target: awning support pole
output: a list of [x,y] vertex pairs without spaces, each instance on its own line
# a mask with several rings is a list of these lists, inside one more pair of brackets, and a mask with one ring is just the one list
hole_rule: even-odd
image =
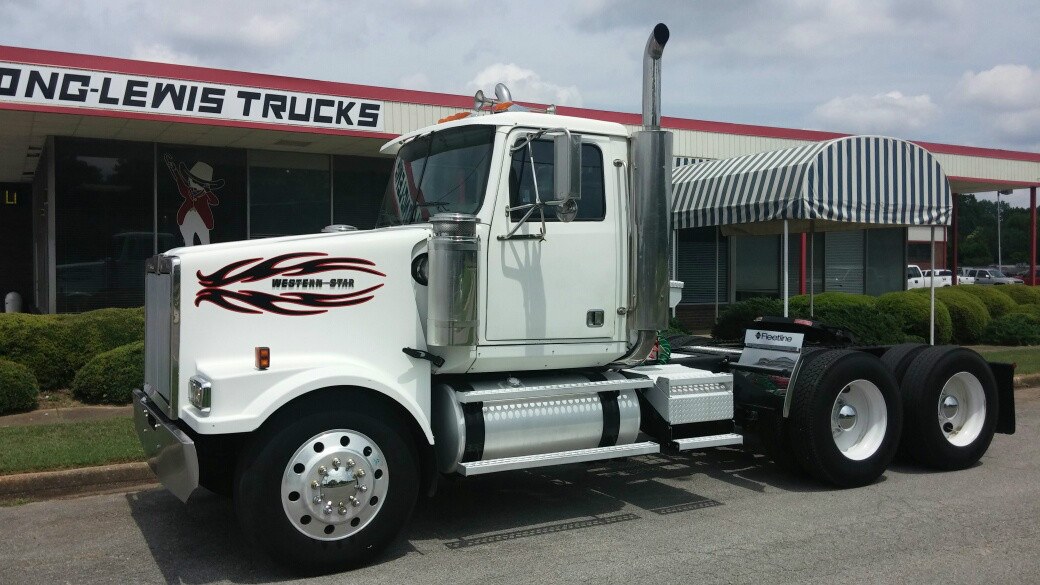
[[799,284],[799,294],[802,295],[806,294],[806,258],[807,252],[806,248],[807,244],[807,238],[806,233],[800,233],[800,261]]
[[929,343],[935,346],[935,286],[937,270],[935,268],[935,226],[930,226],[930,294],[929,336]]
[[815,252],[814,238],[815,239],[814,221],[810,221],[810,240],[809,244],[810,252],[810,268],[809,297],[810,318],[814,317],[815,262],[814,258]]
[[783,223],[783,240],[782,244],[783,264],[783,317],[789,317],[789,302],[788,298],[789,294],[789,244],[788,221],[786,218]]
[[714,311],[716,322],[719,317],[719,269],[719,232],[720,228],[716,225],[715,236],[715,296]]
[[951,195],[952,219],[952,223],[950,231],[952,234],[952,261],[949,265],[952,272],[952,285],[957,286],[959,277],[958,272],[958,199],[956,192]]
[[1037,242],[1037,218],[1036,195],[1037,188],[1035,186],[1030,188],[1030,258],[1029,281],[1030,286],[1036,286]]

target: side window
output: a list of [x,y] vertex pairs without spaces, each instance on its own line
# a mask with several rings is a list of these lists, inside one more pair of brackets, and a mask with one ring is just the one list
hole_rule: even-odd
[[[553,180],[554,143],[549,140],[537,140],[530,143],[531,148],[521,148],[513,153],[509,177],[510,207],[535,203],[535,182],[541,201],[551,200],[553,196]],[[605,217],[605,180],[602,153],[598,147],[592,144],[582,144],[582,157],[581,198],[578,202],[578,209],[575,221],[602,221]],[[527,211],[513,211],[511,217],[511,221],[520,221]],[[546,221],[558,221],[550,208],[546,208]],[[529,217],[529,221],[540,221],[540,215],[536,212]],[[534,168],[530,162],[533,154]]]

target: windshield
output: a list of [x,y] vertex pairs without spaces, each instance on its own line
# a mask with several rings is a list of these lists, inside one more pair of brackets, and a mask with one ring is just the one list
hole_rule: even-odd
[[1007,278],[1001,271],[997,270],[989,270],[989,276],[993,278]]
[[435,214],[445,212],[474,214],[479,210],[486,188],[495,128],[491,126],[467,126],[415,138],[400,149],[386,192],[377,223],[377,227],[427,222]]

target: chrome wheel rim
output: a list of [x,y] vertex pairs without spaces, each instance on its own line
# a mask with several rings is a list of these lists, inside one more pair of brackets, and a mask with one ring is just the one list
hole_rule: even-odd
[[388,487],[389,477],[383,453],[375,442],[364,434],[350,430],[337,429],[324,432],[309,439],[290,458],[284,470],[280,491],[284,511],[291,524],[302,533],[311,538],[326,541],[346,538],[364,529],[376,516],[384,503]]
[[875,454],[884,440],[888,422],[887,409],[884,397],[876,385],[868,380],[859,379],[849,383],[838,393],[831,411],[831,423],[832,437],[839,451],[850,460],[864,460]]
[[963,447],[969,445],[980,436],[986,417],[986,398],[981,382],[970,372],[959,372],[948,379],[940,393],[937,405],[938,423],[945,439],[954,446]]

